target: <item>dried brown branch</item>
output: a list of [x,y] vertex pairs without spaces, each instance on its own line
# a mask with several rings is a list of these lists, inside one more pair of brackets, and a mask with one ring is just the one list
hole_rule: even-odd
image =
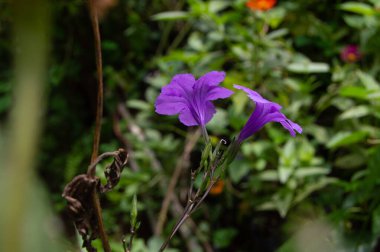
[[[103,83],[102,64],[101,41],[99,28],[98,15],[95,0],[88,0],[88,8],[90,13],[90,17],[93,31],[94,39],[95,52],[97,75],[97,97],[96,116],[95,129],[93,143],[93,148],[91,157],[91,161],[95,160],[98,154],[100,140],[101,128],[101,122],[103,111]],[[98,223],[99,233],[104,251],[111,252],[111,250],[108,239],[106,231],[105,232],[102,216],[102,212],[98,195],[96,189],[93,189],[91,197],[96,217]],[[93,179],[95,176],[95,169],[89,169],[88,173]]]
[[82,174],[73,178],[73,180],[68,184],[66,186],[62,195],[68,202],[68,210],[71,217],[74,220],[76,228],[83,239],[83,246],[89,251],[96,251],[94,247],[93,248],[90,242],[98,237],[98,224],[94,214],[94,210],[92,206],[91,197],[92,193],[96,188],[99,180],[91,177],[87,174]]
[[93,192],[105,192],[111,190],[119,181],[122,171],[127,163],[128,155],[124,149],[120,149],[117,151],[104,153],[101,155],[90,165],[88,170],[95,170],[97,164],[101,161],[108,157],[113,157],[114,159],[112,163],[105,169],[105,174],[107,181],[106,185],[102,185],[98,177],[93,177],[88,174],[82,174],[75,177],[71,182],[67,184],[62,195],[68,202],[68,209],[69,213],[74,220],[77,229],[82,237],[84,242],[83,246],[87,248],[88,251],[96,251],[94,247],[91,246],[91,241],[99,237],[99,224],[96,217],[95,209],[92,204],[94,199],[92,198]]
[[[96,5],[96,0],[88,0],[88,5],[93,32],[94,37],[95,55],[97,75],[97,97],[96,116],[95,129],[93,143],[93,147],[91,159],[93,161],[95,160],[98,154],[100,140],[101,128],[101,123],[103,111],[103,78],[102,63],[101,40],[100,34],[99,27],[98,15]],[[91,176],[95,176],[95,174],[90,174]]]

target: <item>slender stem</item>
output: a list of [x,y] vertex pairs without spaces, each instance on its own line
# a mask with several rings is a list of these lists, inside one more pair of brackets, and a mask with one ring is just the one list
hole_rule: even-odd
[[[13,91],[13,97],[7,129],[3,131],[2,122],[0,124],[0,135],[2,140],[0,144],[0,189],[2,193],[0,215],[0,251],[20,251],[27,250],[28,245],[46,235],[42,228],[38,233],[33,233],[32,241],[25,232],[28,224],[32,221],[43,224],[50,223],[47,218],[42,219],[38,217],[45,206],[42,201],[35,202],[31,201],[31,197],[38,197],[37,191],[38,187],[35,180],[35,167],[40,133],[43,126],[42,116],[45,107],[44,94],[46,84],[48,51],[50,42],[50,29],[51,19],[49,13],[49,1],[44,0],[30,1],[15,0],[9,2],[10,10],[12,14],[13,41],[13,58],[14,68],[12,72],[13,79],[12,83]],[[30,216],[37,219],[30,220]],[[2,8],[8,8],[2,4]],[[2,40],[6,39],[3,35]]]
[[187,205],[184,210],[182,215],[176,224],[173,228],[170,234],[163,244],[161,246],[159,252],[160,252],[164,251],[168,244],[180,227],[189,216],[189,212],[190,214],[194,205],[194,202],[189,199]]
[[[88,3],[92,27],[93,30],[94,40],[97,75],[97,97],[96,116],[95,129],[93,141],[93,149],[91,159],[92,161],[95,160],[98,154],[100,138],[101,130],[101,122],[103,111],[103,83],[102,62],[101,41],[98,18],[97,10],[95,5],[94,0],[89,0]],[[95,174],[90,174],[93,175]]]
[[172,199],[174,194],[174,190],[178,180],[184,167],[187,166],[188,160],[190,158],[190,154],[195,145],[198,140],[200,135],[200,131],[198,130],[194,132],[189,132],[186,141],[183,153],[177,163],[172,176],[170,180],[166,194],[163,201],[161,209],[158,216],[158,221],[155,230],[155,235],[161,235],[166,219],[167,213]]
[[133,226],[131,229],[131,233],[128,246],[128,250],[126,251],[130,252],[132,251],[133,241],[135,234],[135,230]]
[[201,131],[203,136],[205,140],[206,145],[210,141],[207,130],[205,126],[206,125],[202,125],[201,127]]
[[[94,0],[89,0],[88,5],[93,32],[94,36],[95,52],[97,75],[97,97],[96,116],[95,129],[93,141],[93,146],[91,158],[91,162],[95,161],[98,154],[100,140],[101,128],[101,122],[103,111],[103,82],[102,65],[101,42],[98,19],[97,10],[94,3]],[[92,201],[95,212],[96,218],[98,223],[99,233],[102,243],[103,248],[105,252],[111,252],[111,250],[106,232],[105,231],[102,216],[102,211],[98,195],[95,188],[92,193]],[[93,177],[95,177],[95,169],[89,169],[88,174]]]
[[88,172],[91,173],[95,173],[95,169],[97,164],[104,159],[108,157],[116,157],[119,153],[118,151],[114,151],[112,152],[106,152],[102,154],[93,161],[88,168]]
[[97,191],[95,188],[92,193],[92,200],[95,211],[96,216],[98,224],[99,229],[99,233],[102,243],[103,248],[105,252],[111,252],[111,249],[109,244],[108,237],[105,231],[102,216],[102,210],[97,192]]
[[[195,173],[191,171],[191,181],[188,193],[188,199],[187,204],[180,218],[172,230],[170,234],[161,247],[159,251],[160,252],[164,251],[167,246],[174,235],[180,227],[191,215],[197,209],[207,196],[214,185],[219,179],[220,175],[215,176],[215,170],[219,167],[221,159],[218,158],[212,162],[203,175],[201,184],[194,196],[192,194],[195,177]],[[214,156],[218,151],[218,147],[215,151]]]
[[136,231],[135,228],[136,230],[136,228],[132,226],[130,230],[131,235],[130,236],[128,245],[125,243],[127,243],[124,237],[122,241],[123,243],[124,252],[130,252],[132,251],[133,241]]
[[178,230],[180,227],[190,215],[193,210],[194,206],[195,205],[199,205],[197,204],[197,200],[200,194],[204,184],[207,179],[208,171],[206,171],[202,179],[202,182],[200,186],[194,196],[193,198],[192,193],[195,176],[194,178],[193,172],[191,175],[191,181],[189,189],[188,198],[187,204],[182,214],[182,215],[172,230],[170,234],[162,245],[159,251],[160,252],[164,251],[167,246],[172,238]]

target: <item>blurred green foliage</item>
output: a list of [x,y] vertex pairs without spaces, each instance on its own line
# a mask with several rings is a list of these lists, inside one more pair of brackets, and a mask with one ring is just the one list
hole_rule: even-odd
[[[132,1],[120,0],[115,8],[111,8],[101,23],[105,92],[105,110],[103,123],[101,152],[114,150],[123,144],[115,135],[118,127],[122,137],[128,141],[139,170],[124,170],[119,186],[103,199],[105,223],[111,235],[116,251],[122,251],[120,240],[123,234],[128,234],[133,195],[137,194],[139,199],[137,206],[141,223],[133,251],[157,251],[161,239],[153,236],[153,229],[165,192],[159,181],[169,181],[177,160],[182,154],[187,129],[174,117],[164,117],[154,114],[154,102],[162,86],[168,83],[173,75],[187,71],[197,76],[212,70],[224,70],[227,75],[224,86],[232,89],[232,84],[242,84],[260,92],[265,97],[283,105],[285,114],[304,128],[303,135],[292,138],[277,123],[270,124],[243,145],[239,156],[228,169],[223,193],[210,197],[194,217],[198,230],[192,234],[199,244],[209,243],[218,251],[285,251],[295,227],[302,220],[320,218],[327,219],[342,239],[347,251],[374,251],[380,232],[380,207],[379,202],[380,164],[380,53],[378,46],[380,39],[380,0],[364,1],[279,1],[273,9],[263,12],[250,10],[245,5],[245,1],[189,0]],[[65,204],[60,195],[65,184],[75,175],[86,170],[90,156],[96,96],[92,35],[84,1],[75,0],[53,2],[54,33],[49,71],[49,86],[48,103],[39,159],[39,172],[49,188],[51,201],[58,213],[62,214]],[[251,102],[239,91],[228,101],[218,102],[219,111],[207,127],[214,142],[221,138],[229,140],[240,131],[253,109]],[[5,120],[11,103],[10,62],[9,55],[12,47],[7,39],[0,39],[0,118]],[[362,56],[354,63],[344,62],[340,57],[341,50],[348,44],[357,44]],[[6,9],[0,8],[0,36],[9,39],[9,25],[12,21]],[[188,171],[183,173],[174,193],[184,200],[183,191],[189,180]],[[171,245],[183,252],[187,241],[176,235]],[[193,167],[197,166],[201,149],[198,144],[190,160]],[[170,215],[164,233],[168,233],[176,218]],[[63,213],[68,235],[72,235],[72,225]],[[127,107],[130,117],[121,116],[119,105]],[[137,133],[132,131],[133,126],[139,127]]]

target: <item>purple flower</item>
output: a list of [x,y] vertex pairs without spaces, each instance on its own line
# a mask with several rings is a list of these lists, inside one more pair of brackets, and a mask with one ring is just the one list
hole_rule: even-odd
[[223,72],[212,71],[204,75],[197,80],[190,74],[179,74],[174,76],[169,84],[163,87],[160,94],[157,99],[155,105],[157,113],[165,115],[174,115],[179,114],[179,119],[185,126],[192,126],[199,125],[203,127],[210,121],[216,111],[214,106],[211,101],[229,97],[233,92],[228,89],[218,86],[225,79],[225,73]]
[[234,85],[235,88],[242,90],[247,93],[248,97],[255,102],[255,108],[252,114],[243,128],[238,137],[238,142],[241,142],[249,137],[261,129],[266,123],[271,122],[277,122],[281,123],[284,128],[286,128],[293,137],[297,134],[295,132],[302,133],[302,128],[297,124],[289,120],[284,114],[280,112],[281,108],[279,104],[269,101],[265,99],[258,93],[250,89],[243,86],[238,85]]
[[340,55],[341,59],[345,62],[349,63],[353,63],[357,61],[361,58],[361,54],[357,45],[347,45],[341,50]]

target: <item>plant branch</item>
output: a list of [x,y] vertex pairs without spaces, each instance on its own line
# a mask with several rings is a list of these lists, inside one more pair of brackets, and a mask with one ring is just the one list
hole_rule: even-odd
[[[99,27],[98,15],[94,0],[88,0],[88,6],[90,14],[91,23],[93,31],[94,38],[95,54],[97,74],[97,99],[96,114],[95,129],[93,141],[93,146],[91,158],[91,162],[95,160],[97,156],[99,151],[99,147],[101,130],[101,122],[103,111],[103,83],[102,64],[101,41]],[[105,252],[111,252],[111,250],[106,232],[104,226],[102,216],[102,210],[100,204],[99,197],[96,188],[94,188],[91,195],[93,206],[95,210],[96,218],[98,223],[99,233],[102,243],[103,248]],[[89,167],[88,172],[89,176],[95,177],[95,169],[90,169]]]
[[[102,63],[101,40],[99,28],[99,25],[97,9],[94,2],[95,0],[88,0],[88,6],[90,14],[92,28],[93,30],[95,51],[95,55],[97,74],[97,95],[96,116],[95,129],[93,141],[93,147],[91,159],[92,161],[95,160],[98,154],[100,140],[101,128],[101,122],[103,111],[103,80]],[[96,174],[90,174],[93,176]]]
[[188,191],[188,198],[186,206],[181,216],[172,230],[170,234],[161,246],[159,252],[164,251],[167,246],[172,238],[179,229],[184,222],[189,218],[194,211],[196,211],[207,196],[214,185],[219,179],[221,175],[216,175],[215,172],[219,167],[223,173],[224,169],[224,164],[223,166],[224,157],[223,155],[219,156],[219,149],[221,144],[225,143],[225,140],[221,140],[218,146],[216,147],[212,157],[210,158],[211,164],[207,167],[203,167],[206,169],[202,177],[202,181],[198,189],[194,195],[192,194],[195,177],[202,171],[202,164],[195,172],[191,172],[191,182]]
[[173,196],[175,187],[182,171],[187,166],[191,151],[192,151],[200,136],[200,130],[198,130],[193,133],[189,133],[185,145],[184,150],[179,160],[178,160],[175,168],[169,183],[169,185],[164,199],[162,205],[159,215],[157,224],[155,230],[155,235],[161,235],[163,227],[166,221],[167,212]]
[[[146,142],[146,137],[142,129],[134,122],[132,117],[123,102],[118,105],[118,112],[125,121],[126,121],[129,131],[137,137],[139,141]],[[195,235],[197,235],[195,222],[194,223],[189,216],[188,222],[180,227],[179,231],[181,235],[186,242],[187,248],[188,246],[188,251],[192,251],[199,246],[195,240],[191,239],[191,232],[194,232]],[[162,173],[163,169],[161,164],[156,157],[154,152],[145,145],[144,150],[146,156],[150,159],[153,170],[158,173]],[[181,205],[177,196],[174,194],[172,200],[173,204],[170,204],[170,211],[172,216],[178,216],[178,213],[183,213],[185,208]],[[159,183],[161,190],[166,190],[168,182],[164,176]],[[203,241],[203,246],[207,252],[212,252],[212,247],[207,241]],[[134,159],[133,155],[129,158]],[[186,224],[189,223],[189,225]]]

